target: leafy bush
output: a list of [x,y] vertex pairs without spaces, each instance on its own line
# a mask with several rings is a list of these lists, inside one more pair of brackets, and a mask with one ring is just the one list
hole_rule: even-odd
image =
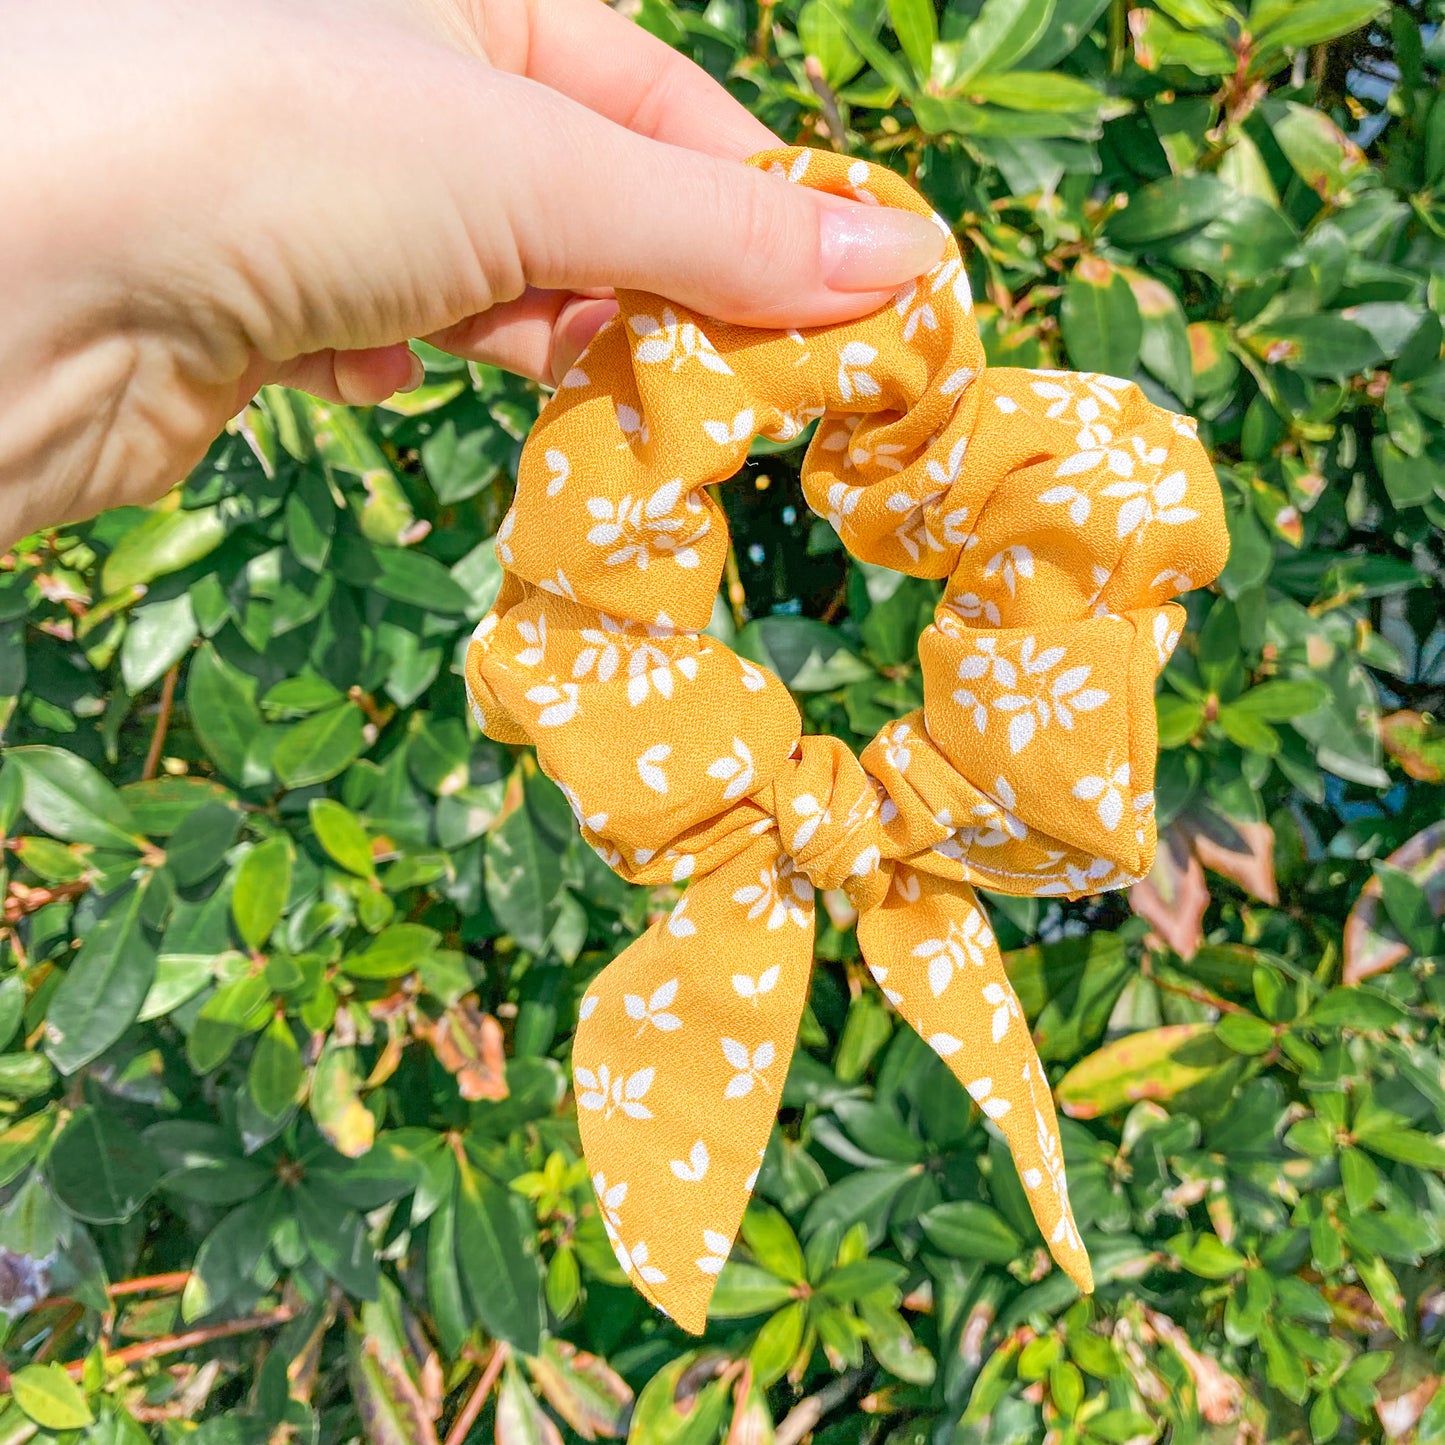
[[[824,1442],[1441,1439],[1445,1085],[1442,1069],[1445,703],[1445,107],[1440,0],[1255,0],[1248,14],[1226,0],[949,0],[712,0],[705,9],[641,0],[637,20],[714,71],[784,137],[883,158],[917,183],[965,239],[991,360],[1131,375],[1159,402],[1199,414],[1228,495],[1233,557],[1216,590],[1191,598],[1189,630],[1161,684],[1160,862],[1133,892],[1076,905],[992,899],[1011,973],[1060,1093],[1073,1194],[1101,1286],[1082,1300],[1043,1252],[1006,1153],[945,1072],[864,982],[845,903],[832,897],[812,999],[757,1196],[699,1347],[623,1285],[578,1156],[567,1046],[585,983],[669,901],[626,889],[577,841],[566,802],[528,758],[477,736],[456,668],[499,577],[492,547],[537,389],[428,351],[425,388],[367,414],[268,391],[166,501],[28,539],[0,563],[0,975],[0,1308],[6,1320],[0,1440],[437,1442],[631,1438],[644,1443]],[[922,700],[914,644],[935,588],[850,562],[799,503],[797,453],[762,444],[724,496],[737,541],[713,628],[800,692],[809,725],[856,742]]]

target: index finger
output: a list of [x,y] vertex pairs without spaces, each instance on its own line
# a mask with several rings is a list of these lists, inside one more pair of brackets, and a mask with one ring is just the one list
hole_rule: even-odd
[[599,0],[495,0],[485,9],[486,50],[492,64],[537,81],[642,136],[724,158],[739,159],[784,144],[703,69]]

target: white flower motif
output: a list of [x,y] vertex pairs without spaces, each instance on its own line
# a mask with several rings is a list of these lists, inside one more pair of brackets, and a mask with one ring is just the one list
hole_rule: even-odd
[[912,760],[910,741],[912,734],[911,724],[897,723],[886,729],[881,740],[884,747],[884,755],[889,765],[901,772],[906,772]]
[[514,560],[513,552],[509,544],[514,529],[516,518],[516,511],[514,506],[508,511],[495,537],[495,551],[499,561],[505,566],[511,566]]
[[739,664],[741,679],[744,687],[751,692],[757,692],[763,690],[766,686],[766,678],[760,669],[754,665],[742,659],[737,659]]
[[947,608],[963,621],[972,621],[982,619],[994,627],[1001,626],[1001,614],[996,602],[980,599],[976,593],[966,592],[949,597],[946,602]]
[[[1109,700],[1108,692],[1085,686],[1093,669],[1088,665],[1073,666],[1051,677],[1047,676],[1065,659],[1066,651],[1061,645],[1039,650],[1032,634],[1020,644],[1018,665],[996,653],[996,638],[979,638],[977,653],[960,661],[957,675],[967,682],[990,674],[998,685],[1013,690],[996,697],[992,707],[1011,716],[1008,733],[1011,750],[1016,753],[1028,745],[1038,730],[1054,723],[1072,730],[1075,713],[1093,711]],[[979,733],[986,732],[988,711],[973,692],[962,688],[953,694],[954,700],[971,711]]]
[[590,377],[579,367],[574,366],[565,375],[558,389],[571,389],[585,387],[590,385]]
[[745,1045],[734,1039],[724,1038],[720,1042],[725,1059],[735,1072],[725,1089],[724,1097],[729,1099],[743,1097],[751,1093],[755,1083],[766,1088],[763,1072],[775,1063],[776,1053],[774,1043],[769,1040],[761,1042],[750,1054]]
[[572,720],[579,711],[579,689],[577,684],[568,682],[557,686],[546,684],[531,688],[525,694],[526,700],[541,708],[537,724],[542,727],[555,727],[564,725]]
[[[612,548],[605,559],[607,566],[621,566],[631,562],[644,571],[655,557],[670,557],[678,566],[690,569],[701,565],[695,545],[709,532],[711,523],[703,504],[690,493],[683,495],[681,478],[675,478],[659,487],[647,498],[624,495],[616,504],[603,497],[591,497],[586,505],[596,523],[586,535],[593,546]],[[680,502],[684,516],[675,516]]]
[[985,579],[1001,576],[1010,596],[1015,596],[1018,578],[1030,579],[1034,577],[1034,558],[1029,548],[1021,544],[1014,544],[1004,548],[986,563],[983,574]]
[[647,1244],[643,1241],[638,1241],[629,1251],[624,1248],[619,1240],[613,1240],[614,1251],[622,1268],[627,1272],[635,1272],[645,1283],[658,1284],[666,1282],[666,1276],[661,1270],[649,1264],[649,1252]]
[[692,1147],[686,1160],[670,1160],[670,1167],[674,1175],[685,1182],[698,1182],[704,1178],[710,1165],[710,1156],[703,1140],[698,1140]]
[[609,1233],[621,1227],[619,1210],[627,1195],[628,1186],[625,1181],[609,1186],[603,1173],[599,1171],[592,1177],[592,1183],[602,1214],[603,1221]]
[[940,1032],[929,1035],[926,1040],[927,1044],[941,1058],[947,1058],[958,1052],[963,1046],[962,1041],[952,1035]]
[[570,461],[564,453],[552,447],[545,452],[544,459],[551,475],[545,494],[550,498],[556,496],[570,478]]
[[981,1078],[965,1085],[967,1092],[988,1118],[997,1120],[1010,1111],[1011,1105],[1009,1101],[993,1095],[992,1091],[993,1083],[992,1078]]
[[1123,790],[1128,788],[1130,779],[1130,764],[1125,762],[1109,772],[1107,776],[1087,776],[1080,779],[1072,789],[1073,796],[1084,801],[1098,800],[1098,816],[1105,829],[1111,832],[1118,827],[1124,812]]
[[749,975],[741,974],[732,975],[731,981],[735,991],[740,997],[754,1000],[772,991],[777,984],[780,974],[780,966],[772,965],[764,970],[756,979]]
[[619,1110],[628,1117],[644,1120],[654,1117],[639,1101],[648,1093],[656,1073],[652,1067],[641,1069],[628,1076],[620,1073],[614,1080],[607,1065],[600,1065],[595,1075],[585,1067],[573,1066],[576,1083],[584,1090],[576,1096],[579,1108],[604,1111],[604,1118],[609,1119]]
[[912,561],[917,562],[925,548],[933,553],[945,551],[945,543],[934,535],[929,524],[928,510],[944,495],[943,490],[937,489],[916,500],[902,491],[891,495],[886,504],[889,511],[906,514],[894,533]]
[[950,919],[946,937],[928,939],[913,947],[912,956],[927,961],[930,990],[936,998],[942,994],[957,973],[965,971],[969,965],[984,967],[987,961],[986,950],[994,944],[994,935],[978,909],[971,909],[962,927]]
[[851,401],[855,394],[860,397],[873,397],[879,395],[881,389],[878,382],[866,369],[878,356],[876,348],[864,342],[855,340],[845,343],[840,350],[837,383],[843,401]]
[[1152,486],[1132,481],[1117,482],[1103,488],[1101,495],[1125,499],[1120,507],[1117,520],[1117,536],[1122,538],[1141,531],[1152,523],[1177,525],[1196,519],[1198,512],[1179,504],[1185,499],[1187,487],[1186,474],[1181,470],[1170,474]]
[[793,809],[803,820],[795,833],[789,848],[795,854],[805,848],[820,826],[831,822],[831,815],[812,794],[804,794],[794,798]]
[[568,802],[575,819],[580,829],[589,829],[596,832],[607,826],[608,816],[605,812],[587,815],[581,802],[574,790],[569,785],[558,783],[559,788]]
[[658,986],[648,999],[644,1000],[640,995],[628,994],[624,995],[624,1008],[629,1018],[641,1021],[642,1026],[638,1031],[639,1035],[650,1025],[663,1032],[672,1032],[682,1027],[681,1019],[666,1009],[674,1002],[678,989],[678,979],[672,979]]
[[712,441],[720,446],[749,441],[754,434],[754,411],[749,408],[738,412],[731,423],[717,420],[707,420],[702,423],[703,430]]
[[983,987],[982,994],[985,1002],[993,1008],[991,1025],[993,1042],[997,1043],[1005,1037],[1012,1019],[1021,1017],[1019,1006],[1012,990],[997,982],[990,982]]
[[693,936],[697,933],[696,925],[686,914],[689,898],[685,895],[678,902],[670,913],[666,927],[671,935],[679,938]]
[[957,482],[960,477],[969,439],[966,433],[957,438],[950,451],[946,463],[940,464],[935,458],[930,458],[927,463],[927,474],[930,480],[945,488]]
[[705,368],[718,374],[732,375],[731,369],[719,355],[704,333],[692,322],[680,322],[671,308],[663,308],[661,321],[649,315],[631,316],[629,323],[633,332],[641,338],[633,354],[639,362],[651,364],[670,362],[672,371],[676,371],[690,359],[694,359]]
[[597,1008],[600,999],[595,995],[586,995],[579,1006],[579,1020],[584,1021],[590,1018]]
[[644,784],[657,793],[664,794],[668,791],[667,777],[659,765],[671,755],[670,744],[655,744],[644,751],[638,759],[637,764],[638,773]]
[[1038,500],[1041,504],[1052,505],[1068,504],[1070,521],[1076,526],[1081,526],[1089,517],[1091,510],[1091,502],[1087,496],[1072,486],[1064,485],[1050,488],[1039,495]]
[[832,482],[827,491],[827,502],[829,509],[826,519],[836,532],[842,533],[848,519],[855,510],[863,494],[863,488],[850,486],[841,482]]
[[710,1230],[703,1230],[703,1242],[708,1253],[696,1260],[698,1269],[707,1274],[718,1275],[726,1264],[731,1247],[730,1241],[723,1234]]
[[803,929],[810,925],[813,886],[806,876],[795,869],[791,858],[783,858],[776,864],[760,870],[758,884],[745,886],[735,891],[732,897],[734,901],[748,908],[747,918],[755,920],[766,916],[766,927],[774,931],[790,921]]
[[645,445],[650,439],[650,431],[645,419],[639,411],[631,406],[619,403],[616,408],[619,427],[626,438],[634,438],[640,443]]
[[597,682],[608,682],[616,675],[620,661],[619,643],[626,644],[629,623],[598,613],[600,628],[580,628],[580,636],[588,645],[579,652],[573,668],[573,679],[580,679],[595,669]]
[[698,670],[698,657],[694,653],[673,657],[649,643],[638,643],[629,657],[627,694],[630,705],[637,706],[644,702],[651,690],[666,700],[671,700],[674,691],[673,672],[689,681],[695,680]]
[[546,615],[539,615],[535,624],[529,621],[521,621],[518,625],[519,636],[529,645],[516,654],[516,662],[522,666],[533,667],[541,664],[544,660],[546,644]]
[[708,776],[726,783],[723,793],[724,799],[731,800],[744,796],[751,787],[754,779],[754,761],[750,749],[742,739],[735,737],[733,741],[733,756],[719,758],[709,765],[706,771]]

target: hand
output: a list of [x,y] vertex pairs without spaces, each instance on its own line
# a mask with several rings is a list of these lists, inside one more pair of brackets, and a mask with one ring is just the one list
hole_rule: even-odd
[[554,382],[614,308],[608,287],[648,289],[727,320],[773,327],[825,324],[866,314],[942,255],[938,230],[918,216],[830,198],[740,164],[743,157],[780,142],[697,67],[594,0],[131,0],[52,0],[8,8],[0,64],[0,216],[0,545],[41,525],[155,497],[182,476],[261,384],[279,380],[349,404],[373,404],[419,378],[406,339],[421,336],[455,353]]

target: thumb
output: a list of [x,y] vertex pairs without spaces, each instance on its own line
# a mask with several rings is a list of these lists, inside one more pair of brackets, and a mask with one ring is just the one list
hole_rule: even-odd
[[885,303],[900,286],[934,266],[944,254],[942,229],[926,217],[900,209],[863,204],[821,193],[756,168],[641,137],[552,92],[522,80],[533,115],[524,135],[515,182],[500,190],[523,273],[532,286],[562,290],[601,286],[649,291],[724,321],[769,327],[822,325],[857,318]]

